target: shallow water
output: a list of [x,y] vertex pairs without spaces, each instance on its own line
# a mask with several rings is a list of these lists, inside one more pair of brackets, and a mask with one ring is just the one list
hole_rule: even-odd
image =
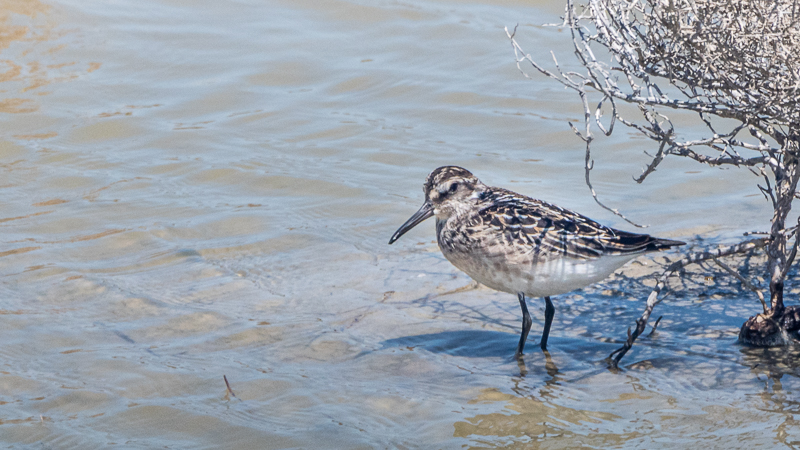
[[[472,169],[482,180],[555,202],[617,227],[632,228],[594,203],[583,181],[583,147],[565,123],[582,117],[576,97],[543,78],[526,79],[518,72],[503,27],[519,24],[519,41],[542,59],[553,48],[567,66],[570,53],[566,33],[537,24],[557,22],[562,2],[475,1],[59,2],[21,0],[4,4],[0,40],[3,132],[0,141],[2,247],[0,251],[0,443],[9,448],[345,448],[545,448],[770,447],[800,445],[796,350],[751,350],[735,344],[739,325],[760,308],[754,297],[723,277],[702,282],[713,266],[700,267],[655,310],[664,317],[656,334],[641,339],[614,372],[603,359],[620,344],[644,305],[653,264],[645,258],[603,284],[558,297],[549,355],[536,351],[544,305],[532,299],[534,321],[525,368],[512,361],[520,319],[515,297],[476,287],[439,254],[429,222],[388,246],[388,237],[420,206],[423,177],[437,165],[456,164]],[[736,170],[716,170],[669,158],[641,187],[634,182],[654,146],[633,134],[620,132],[596,145],[594,182],[604,201],[650,227],[646,232],[703,246],[734,241],[745,231],[763,229],[770,213],[753,180]]]

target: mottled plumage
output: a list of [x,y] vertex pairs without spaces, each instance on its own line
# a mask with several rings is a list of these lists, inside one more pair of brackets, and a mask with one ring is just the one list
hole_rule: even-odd
[[667,249],[685,243],[612,229],[569,210],[504,189],[485,185],[467,170],[454,166],[444,166],[433,171],[424,183],[425,203],[391,238],[390,245],[407,231],[430,216],[435,215],[437,239],[441,251],[450,262],[477,281],[493,289],[518,295],[523,314],[523,334],[516,354],[521,355],[531,322],[525,302],[525,296],[545,297],[547,307],[545,326],[541,346],[545,349],[554,310],[548,296],[566,293],[604,279],[615,270],[640,254]]

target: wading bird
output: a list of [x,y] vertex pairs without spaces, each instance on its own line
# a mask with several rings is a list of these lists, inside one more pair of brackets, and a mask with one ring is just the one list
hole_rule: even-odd
[[543,297],[546,303],[544,328],[540,346],[545,351],[555,310],[550,297],[572,291],[600,281],[638,255],[686,244],[681,242],[613,229],[569,210],[504,189],[485,185],[467,170],[456,166],[444,166],[436,169],[428,175],[423,188],[425,200],[421,208],[396,231],[389,241],[390,245],[412,228],[431,216],[435,216],[438,245],[443,254],[452,264],[478,282],[496,290],[517,295],[522,312],[522,331],[515,357],[519,358],[522,354],[532,321],[526,305],[526,297]]

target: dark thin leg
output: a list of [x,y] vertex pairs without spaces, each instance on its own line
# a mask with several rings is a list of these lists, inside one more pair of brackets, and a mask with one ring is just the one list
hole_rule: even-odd
[[540,346],[542,350],[546,350],[547,343],[552,322],[554,315],[555,310],[549,296],[545,297],[546,304],[545,315],[545,321],[543,333],[541,341]]
[[528,311],[525,300],[525,295],[522,293],[518,293],[518,297],[521,308],[523,314],[522,323],[522,330],[520,339],[517,350],[515,355],[516,359],[522,356],[524,347],[532,324],[532,320]]

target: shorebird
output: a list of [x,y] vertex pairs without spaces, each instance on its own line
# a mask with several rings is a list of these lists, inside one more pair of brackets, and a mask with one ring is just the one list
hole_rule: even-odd
[[545,301],[545,321],[540,346],[545,351],[555,310],[550,297],[572,291],[602,280],[629,261],[642,254],[685,244],[679,241],[660,238],[613,229],[572,211],[501,188],[487,186],[466,169],[455,166],[444,166],[436,169],[429,174],[423,186],[425,200],[421,208],[392,235],[389,244],[429,217],[435,216],[437,241],[445,258],[476,281],[492,289],[517,295],[522,312],[522,330],[515,357],[521,357],[532,323],[526,304],[526,297],[543,297]]

